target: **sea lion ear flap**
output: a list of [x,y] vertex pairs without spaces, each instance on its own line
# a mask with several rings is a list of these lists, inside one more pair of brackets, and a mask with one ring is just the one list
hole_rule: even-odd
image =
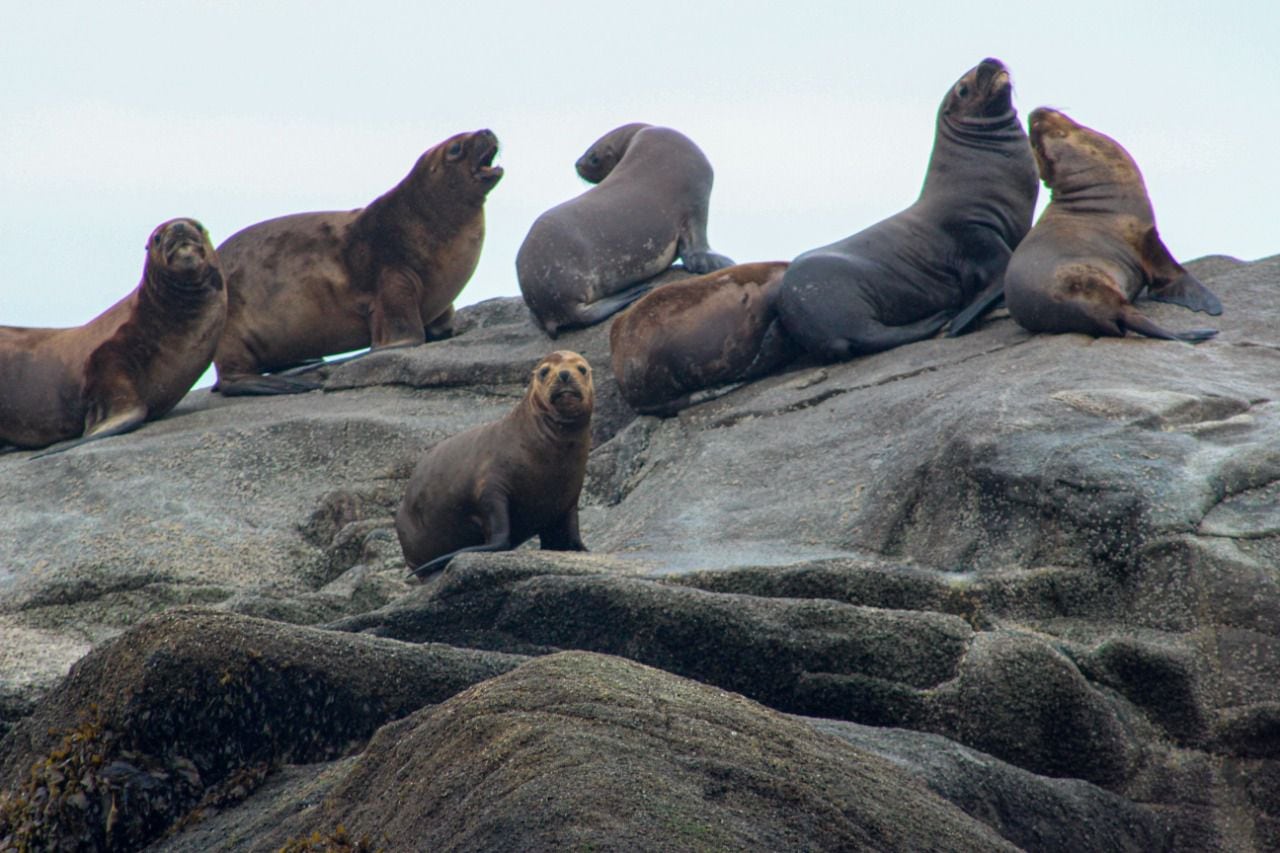
[[1194,276],[1183,268],[1172,256],[1161,240],[1156,229],[1153,225],[1145,233],[1141,254],[1142,260],[1149,277],[1149,297],[1155,301],[1174,303],[1195,311],[1200,311],[1216,316],[1222,313],[1221,301]]

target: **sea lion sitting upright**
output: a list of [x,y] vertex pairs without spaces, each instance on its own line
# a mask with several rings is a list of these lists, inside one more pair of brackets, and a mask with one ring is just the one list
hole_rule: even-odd
[[643,295],[652,287],[651,280],[680,258],[685,268],[695,274],[708,273],[734,263],[709,249],[706,233],[713,170],[705,155],[689,138],[671,128],[635,123],[619,127],[599,139],[576,163],[578,175],[597,186],[543,213],[532,225],[516,256],[517,278],[524,300],[539,323],[553,339],[563,330],[597,324]]
[[226,395],[294,393],[316,389],[319,383],[296,377],[260,375],[351,350],[414,345],[452,335],[453,302],[477,266],[485,232],[484,201],[504,172],[492,164],[498,149],[497,137],[487,129],[452,136],[422,154],[408,175],[396,186],[364,208],[351,211],[300,213],[246,227],[218,247],[229,283],[228,321],[214,359],[219,374],[215,389]]
[[65,439],[82,438],[53,452],[60,452],[85,442],[127,432],[170,411],[208,368],[226,317],[227,297],[217,255],[202,224],[192,219],[177,218],[159,225],[148,238],[142,280],[133,291],[85,325],[69,328],[0,327],[0,440],[24,449],[41,448]]
[[614,319],[610,331],[611,364],[624,398],[637,413],[668,415],[701,400],[698,391],[759,378],[783,366],[799,352],[782,330],[773,306],[788,263],[782,262],[738,264],[715,272],[670,283],[648,293]]
[[1002,275],[1012,251],[1031,227],[1038,186],[1035,164],[1013,103],[1009,72],[999,60],[987,58],[960,78],[947,93],[937,113],[935,141],[921,194],[912,206],[846,239],[799,255],[786,273],[777,306],[787,332],[817,358],[831,362],[880,351],[930,337],[976,298],[986,301],[998,297]]
[[1123,336],[1127,330],[1158,338],[1198,342],[1217,334],[1210,328],[1171,333],[1156,324],[1131,304],[1145,287],[1151,298],[1215,315],[1222,312],[1220,300],[1173,258],[1156,231],[1154,215],[1140,170],[1126,150],[1109,137],[1081,125],[1059,111],[1040,107],[1029,116],[1030,137],[1043,182],[1051,191],[1051,201],[1026,239],[1020,244],[1011,259],[1004,279],[1007,309],[1018,323],[1032,332],[1079,332],[1097,336]]
[[578,502],[591,443],[590,422],[595,399],[590,366],[579,353],[559,350],[543,358],[533,369],[529,387],[521,402],[502,419],[455,434],[434,445],[415,466],[396,517],[396,529],[407,563],[418,577],[443,568],[457,553],[511,550],[537,534],[543,550],[587,550],[578,531]]

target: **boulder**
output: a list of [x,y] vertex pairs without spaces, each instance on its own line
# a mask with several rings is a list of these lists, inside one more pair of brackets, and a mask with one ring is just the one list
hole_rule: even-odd
[[[1225,313],[1209,322],[1172,305],[1143,302],[1143,310],[1169,328],[1213,324],[1221,335],[1197,346],[1148,339],[1029,335],[999,311],[968,337],[930,340],[838,365],[801,364],[665,419],[635,416],[621,400],[608,368],[608,325],[546,339],[514,298],[463,308],[457,338],[324,368],[324,391],[282,399],[232,398],[196,390],[168,416],[131,433],[38,459],[23,451],[0,455],[0,726],[0,755],[67,761],[96,744],[92,701],[61,681],[78,658],[88,663],[178,605],[201,605],[246,623],[390,649],[440,641],[479,654],[543,656],[570,649],[631,659],[786,712],[868,728],[872,751],[889,756],[902,736],[944,739],[959,767],[971,757],[1035,777],[1024,784],[954,773],[943,786],[918,757],[893,759],[1014,845],[1047,850],[1083,816],[1118,797],[1124,831],[1080,837],[1088,849],[1263,850],[1280,844],[1276,737],[1280,721],[1280,404],[1274,397],[1280,372],[1279,257],[1248,263],[1215,256],[1188,265],[1223,300]],[[528,369],[548,350],[579,350],[595,365],[599,397],[580,525],[591,554],[470,555],[424,584],[408,584],[391,518],[417,456],[441,437],[500,416],[520,397]],[[129,745],[107,782],[147,792],[138,825],[166,819],[209,788],[206,772]],[[231,790],[288,790],[275,781],[317,776],[316,796],[337,790],[364,754],[342,755],[290,750],[228,775]],[[385,720],[372,713],[346,743],[356,751]],[[398,703],[394,715],[432,715],[434,697]],[[1047,820],[1040,836],[1010,821],[1016,808]],[[989,803],[1010,786],[1026,793],[998,810]],[[61,740],[30,740],[56,719]],[[179,699],[148,693],[159,714]],[[1066,789],[1088,792],[1067,806],[1055,798]],[[335,839],[336,825],[297,828]],[[357,678],[352,697],[378,688]],[[163,795],[146,780],[168,773]]]

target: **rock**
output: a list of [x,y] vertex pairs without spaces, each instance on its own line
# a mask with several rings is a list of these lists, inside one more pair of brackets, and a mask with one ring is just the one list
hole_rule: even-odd
[[[171,415],[134,432],[35,461],[24,451],[0,455],[0,729],[5,756],[45,718],[92,728],[59,680],[78,657],[123,641],[155,614],[190,604],[275,620],[273,629],[349,641],[359,631],[530,656],[577,648],[635,660],[741,694],[777,710],[884,728],[868,733],[880,755],[891,755],[902,729],[1030,775],[1024,799],[995,808],[989,775],[945,794],[1019,847],[1052,846],[1075,823],[1118,797],[1116,842],[1081,836],[1099,849],[1271,849],[1280,836],[1275,739],[1280,698],[1280,518],[1276,513],[1280,466],[1280,318],[1274,300],[1280,257],[1247,263],[1214,256],[1189,265],[1224,301],[1219,337],[1196,347],[1155,340],[1029,335],[999,313],[966,338],[930,340],[838,365],[802,365],[664,419],[634,416],[621,401],[608,368],[607,325],[546,339],[514,298],[461,310],[457,338],[323,369],[326,391],[284,399],[230,399],[195,391]],[[469,557],[422,585],[407,583],[391,519],[417,455],[444,436],[503,415],[522,393],[526,373],[539,356],[559,347],[581,351],[596,367],[597,419],[580,520],[590,555],[517,553]],[[140,784],[155,807],[131,812],[135,828],[166,821],[198,788],[185,767],[131,749],[106,784]],[[236,765],[225,790],[271,789],[304,771]],[[306,762],[336,790],[356,758],[297,753],[279,759]],[[1176,306],[1144,302],[1143,310],[1170,328],[1196,320]],[[1015,809],[1046,816],[1039,836],[1009,818]],[[145,784],[157,772],[174,782],[162,795]],[[319,838],[337,839],[335,826],[315,826]],[[92,746],[87,734],[60,761]],[[922,779],[933,771],[899,755]]]
[[226,613],[177,609],[145,621],[83,658],[33,715],[19,723],[0,744],[0,790],[10,794],[0,805],[0,843],[11,837],[39,849],[75,839],[89,849],[138,849],[184,819],[247,795],[278,764],[335,759],[368,738],[378,726],[516,666],[521,659],[492,653],[405,644],[298,627]]
[[[997,834],[936,795],[893,763],[737,696],[615,658],[580,652],[543,657],[384,728],[356,762],[349,764],[316,805],[287,815],[279,805],[254,810],[283,820],[258,824],[253,842],[223,850],[275,850],[289,840],[344,829],[347,836],[389,849],[471,850],[538,849],[726,850],[1015,850]],[[217,824],[221,839],[250,835],[232,819]],[[159,848],[168,851],[201,849],[178,839]]]
[[1185,829],[1191,836],[1180,836],[1157,809],[1135,804],[1109,791],[1075,779],[1051,779],[1028,772],[940,736],[899,729],[881,729],[827,720],[810,720],[815,729],[841,737],[856,746],[882,756],[923,780],[931,790],[997,831],[1006,840],[1024,850],[1152,851],[1182,847],[1182,843],[1199,839],[1193,826]]

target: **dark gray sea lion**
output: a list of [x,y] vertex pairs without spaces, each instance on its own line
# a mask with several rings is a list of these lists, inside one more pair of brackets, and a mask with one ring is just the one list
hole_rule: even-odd
[[434,445],[416,465],[396,516],[396,528],[407,563],[418,577],[443,568],[457,553],[511,550],[537,534],[543,550],[586,550],[578,526],[578,502],[591,443],[590,422],[595,399],[590,366],[581,354],[557,350],[535,365],[527,392],[518,405],[502,419],[451,436]]
[[670,128],[633,123],[615,129],[593,144],[575,165],[580,176],[596,185],[582,194],[547,211],[534,222],[516,257],[519,287],[537,322],[554,338],[563,330],[597,324],[649,291],[652,279],[680,259],[689,272],[700,275],[733,264],[729,258],[710,251],[706,233],[713,170],[705,155],[689,138]]
[[997,59],[986,59],[962,76],[945,95],[937,115],[935,141],[921,195],[912,206],[846,239],[799,255],[786,273],[777,306],[787,332],[817,358],[831,361],[877,352],[932,336],[954,317],[956,333],[983,309],[956,318],[970,304],[986,305],[999,297],[1001,281],[1010,254],[1031,227],[1038,187],[1035,163],[1012,101],[1012,87],[1008,70]]
[[40,448],[67,439],[78,439],[55,452],[134,429],[169,412],[208,368],[226,317],[227,296],[216,253],[203,226],[193,219],[177,218],[159,225],[149,237],[141,283],[130,293],[87,324],[70,328],[0,327],[0,440],[21,448]]
[[1122,336],[1129,330],[1152,337],[1197,342],[1217,334],[1212,328],[1173,332],[1161,328],[1131,304],[1145,288],[1151,298],[1215,315],[1222,312],[1220,300],[1173,258],[1156,230],[1153,210],[1138,166],[1122,145],[1054,110],[1040,107],[1029,116],[1030,137],[1043,182],[1052,192],[1051,202],[1010,261],[1004,283],[1007,308],[1018,323],[1032,332],[1077,332],[1099,336]]
[[226,395],[295,393],[315,389],[319,383],[298,377],[261,375],[350,350],[414,345],[452,335],[453,302],[476,269],[485,233],[484,201],[504,172],[492,163],[498,150],[497,137],[488,129],[454,136],[425,152],[402,182],[364,208],[351,211],[295,214],[252,225],[232,236],[219,247],[229,285],[228,321],[214,359],[218,370],[217,390]]
[[799,352],[782,330],[773,305],[788,264],[783,261],[737,265],[664,285],[648,293],[614,319],[610,330],[611,364],[624,398],[634,410],[647,414],[670,414],[713,394],[708,389],[758,378],[783,366]]

